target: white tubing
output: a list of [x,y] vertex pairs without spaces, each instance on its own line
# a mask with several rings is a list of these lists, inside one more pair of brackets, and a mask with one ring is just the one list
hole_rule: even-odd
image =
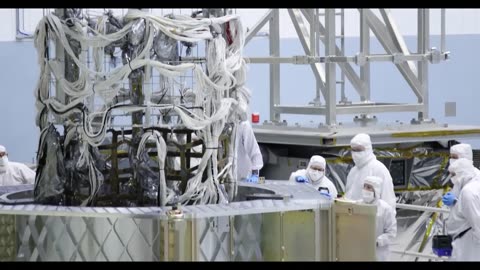
[[[74,19],[74,26],[69,27],[54,14],[47,15],[40,22],[35,32],[34,43],[38,53],[38,62],[40,66],[40,75],[35,92],[37,113],[36,122],[39,127],[46,127],[49,117],[40,118],[40,113],[45,110],[52,114],[65,118],[74,113],[82,113],[82,123],[68,123],[75,126],[68,130],[66,141],[70,140],[76,131],[82,140],[81,155],[77,165],[88,164],[92,182],[96,177],[94,164],[87,147],[101,145],[111,124],[113,111],[122,111],[127,114],[151,109],[166,112],[173,110],[180,120],[177,124],[197,132],[198,137],[202,139],[207,149],[199,164],[196,175],[189,179],[185,192],[179,196],[179,203],[205,204],[227,201],[220,189],[220,178],[236,179],[236,166],[234,137],[232,133],[227,165],[219,172],[217,158],[220,137],[227,121],[237,121],[237,114],[242,113],[248,105],[250,98],[250,91],[245,87],[246,75],[246,64],[243,58],[244,34],[243,28],[238,16],[232,15],[215,18],[197,19],[175,14],[174,18],[157,16],[138,10],[129,10],[125,17],[126,23],[118,32],[106,34],[106,26],[107,16],[98,16],[96,29],[91,28],[84,22]],[[151,102],[151,92],[145,94],[146,99],[144,105],[116,106],[115,96],[121,93],[122,84],[127,80],[133,71],[141,68],[154,68],[163,79],[179,83],[178,79],[192,71],[195,84],[193,88],[194,95],[193,106],[204,109],[189,109],[170,98],[171,104],[155,104]],[[177,41],[193,42],[208,41],[206,56],[207,75],[200,64],[184,63],[171,65],[150,59],[150,54],[153,47],[155,33],[160,32]],[[130,33],[135,21],[140,19],[145,21],[146,30],[141,51],[126,64],[109,71],[103,62],[105,47],[124,38]],[[136,156],[143,150],[148,140],[154,140],[157,148],[160,173],[159,182],[160,202],[162,206],[173,201],[174,191],[167,188],[164,170],[167,150],[167,145],[160,133],[154,131],[144,133]],[[78,80],[70,82],[65,78],[63,61],[58,61],[52,57],[45,58],[48,48],[45,40],[53,40],[71,59],[79,71]],[[212,36],[210,26],[228,22],[233,43],[228,45],[222,35]],[[86,63],[86,56],[84,52],[77,56],[70,45],[69,39],[79,41],[82,51],[88,48],[92,50],[92,64]],[[50,79],[55,80],[57,89],[69,98],[61,101],[55,96],[51,96]],[[97,96],[101,97],[104,104],[93,108],[87,112],[84,107]],[[85,203],[92,200],[101,184],[95,181],[91,183],[92,193]],[[97,117],[102,120],[100,125],[93,125],[93,120]],[[168,89],[167,94],[172,95],[174,89]],[[207,178],[202,182],[204,172]]]

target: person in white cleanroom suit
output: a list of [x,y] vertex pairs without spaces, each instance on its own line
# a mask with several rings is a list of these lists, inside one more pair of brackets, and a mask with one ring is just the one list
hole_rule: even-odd
[[307,169],[298,170],[290,175],[289,181],[309,184],[314,188],[318,190],[323,194],[330,198],[334,199],[337,198],[337,190],[334,184],[325,176],[326,170],[326,161],[323,157],[318,155],[313,155],[310,160]]
[[470,144],[460,143],[462,144],[458,144],[451,146],[450,151],[450,165],[455,161],[460,158],[465,158],[469,160],[473,160],[473,154],[472,149]]
[[[450,156],[449,165],[451,165],[460,158],[464,158],[473,161],[473,152],[470,144],[460,143],[462,144],[457,144],[452,146],[450,149]],[[458,184],[456,187],[455,184],[450,192],[454,193],[457,197],[459,195]],[[480,173],[479,169],[475,168],[476,171]]]
[[389,171],[384,164],[377,160],[373,152],[371,140],[369,134],[359,133],[351,141],[352,158],[355,164],[355,165],[350,171],[347,177],[345,198],[353,200],[362,200],[362,192],[364,180],[368,176],[376,176],[381,178],[384,182],[380,199],[385,201],[395,209],[396,207],[396,199],[393,185],[393,181]]
[[472,161],[461,157],[457,161],[450,165],[448,169],[452,176],[451,180],[453,184],[459,187],[459,197],[455,196],[453,193],[444,195],[442,199],[443,203],[451,208],[449,215],[446,221],[446,225],[447,233],[452,236],[452,255],[450,260],[455,261],[480,261],[480,175],[475,169]]
[[396,236],[397,230],[397,224],[395,216],[396,214],[395,209],[391,207],[388,203],[381,199],[382,191],[383,181],[380,177],[372,176],[366,177],[362,191],[362,201],[367,204],[374,204],[377,206],[376,223],[376,253],[377,261],[388,261],[390,252],[389,247]]
[[242,122],[238,125],[236,135],[235,141],[237,150],[237,179],[240,180],[244,179],[248,182],[258,183],[259,177],[259,172],[263,165],[263,158],[258,144],[254,134],[253,129],[249,121],[244,118]]
[[0,145],[0,185],[5,186],[25,184],[33,184],[35,180],[35,172],[25,165],[21,163],[14,162],[8,161],[8,152],[4,146]]
[[[237,127],[235,137],[236,157],[236,161],[234,165],[234,171],[236,168],[237,174],[237,181],[245,180],[248,182],[258,183],[259,179],[259,172],[263,166],[263,158],[251,124],[248,120],[249,111],[248,107],[251,94],[247,88],[243,87],[237,87],[235,93],[238,103],[237,114],[240,121]],[[236,82],[240,85],[244,84],[244,80],[240,80]],[[242,69],[238,73],[246,72],[246,70]],[[240,76],[238,77],[245,78],[245,74]]]

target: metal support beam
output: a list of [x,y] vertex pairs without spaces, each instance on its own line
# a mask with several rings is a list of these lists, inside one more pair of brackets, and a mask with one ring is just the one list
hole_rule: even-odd
[[[401,52],[406,56],[410,54],[410,53],[403,37],[400,33],[393,18],[389,9],[379,9],[382,16],[385,22],[387,29],[390,33],[390,35],[394,43],[397,47],[397,49]],[[417,69],[413,62],[407,62],[408,65],[412,71],[415,75],[418,74]]]
[[414,210],[424,212],[433,212],[444,213],[448,213],[451,211],[449,210],[444,208],[432,207],[417,205],[405,204],[401,204],[397,203],[396,206],[397,209],[401,209]]
[[[318,56],[317,49],[317,45],[318,35],[316,27],[316,24],[310,24],[310,53],[310,57],[314,57]],[[317,79],[316,82],[316,87],[315,91],[316,95],[314,99],[314,104],[316,105],[320,105],[320,97],[321,87],[322,87],[319,81]],[[310,9],[311,16],[315,16],[315,13],[318,12],[318,9]]]
[[[368,25],[382,45],[387,52],[387,53],[392,54],[399,53],[385,26],[377,17],[371,10],[365,9],[364,12],[365,13]],[[421,83],[413,72],[405,62],[403,63],[396,64],[396,66],[411,88],[418,99],[418,102],[422,103],[423,99],[421,88]]]
[[[343,53],[345,53],[345,11],[342,7],[340,14],[340,48]],[[346,96],[345,89],[346,85],[345,80],[345,74],[341,68],[340,78],[341,88],[340,90],[341,94],[340,102],[344,102],[344,103],[348,102],[348,98]],[[318,18],[318,15],[315,17],[313,18]]]
[[[336,63],[325,63],[326,75],[326,90],[327,94],[326,99],[327,100],[326,105],[327,112],[326,113],[326,124],[330,126],[336,125]],[[336,41],[335,24],[335,9],[325,9],[325,25],[326,29],[325,34],[325,53],[326,57],[335,55],[336,51],[336,46],[335,39]]]
[[[370,54],[370,30],[367,23],[365,14],[364,13],[364,9],[360,9],[360,51],[363,57]],[[370,86],[371,88],[370,79],[370,64],[367,60],[363,65],[360,66],[360,78],[364,83],[365,86],[364,95],[360,95],[361,101],[370,101]]]
[[264,64],[281,63],[283,64],[288,63],[293,64],[294,62],[294,58],[292,57],[249,57],[244,60],[249,64]]
[[[423,108],[421,104],[385,104],[371,103],[373,104],[362,105],[336,105],[336,114],[341,115],[345,114],[374,113],[401,112],[419,112]],[[290,114],[313,115],[327,115],[327,110],[326,106],[293,106],[283,105],[281,106],[275,106],[275,110],[279,113]]]
[[[271,63],[270,66],[270,121],[280,121],[280,114],[275,112],[274,107],[280,104],[280,63]],[[269,24],[269,48],[271,57],[280,57],[280,52],[279,13],[279,9],[273,9]]]
[[272,17],[273,11],[272,9],[270,10],[269,10],[251,30],[246,33],[245,41],[244,45],[248,44],[248,43],[258,32]]
[[[310,24],[310,31],[309,33],[310,43],[309,50],[310,48],[310,53],[309,55],[313,57],[316,56],[316,24]],[[315,9],[308,9],[309,12],[311,16],[314,16]]]
[[[347,64],[339,64],[340,69],[344,72],[346,76],[354,88],[358,93],[360,96],[364,96],[365,88],[365,87],[364,83],[356,73],[352,66],[351,65],[346,63]],[[324,27],[317,18],[316,19],[318,26],[319,36],[320,34],[320,39],[325,45],[325,33],[326,31]],[[312,23],[313,19],[303,8],[301,11],[309,23]],[[335,54],[339,56],[344,54],[343,53],[339,47],[335,46]]]
[[446,18],[445,9],[441,9],[441,41],[440,52],[443,54],[445,51],[446,42],[445,38],[446,34]]
[[425,258],[427,259],[431,259],[437,261],[444,261],[444,259],[442,259],[439,257],[435,255],[432,255],[415,252],[409,251],[405,251],[394,249],[393,248],[390,252],[399,254],[412,256]]
[[[301,43],[304,49],[306,55],[310,55],[312,50],[316,48],[310,48],[309,39],[309,34],[306,28],[300,13],[298,10],[287,9],[291,18],[293,24],[299,37]],[[310,64],[313,72],[322,92],[323,96],[326,97],[325,84],[325,72],[322,66],[318,63],[314,64]]]
[[[418,12],[418,53],[426,54],[429,49],[429,38],[430,34],[429,29],[429,9],[419,9]],[[418,64],[418,78],[420,82],[421,87],[421,91],[423,98],[423,103],[424,109],[418,114],[418,118],[420,121],[429,119],[429,113],[428,108],[429,104],[428,87],[428,61],[419,61]]]
[[[297,56],[285,57],[246,57],[245,61],[250,64],[259,64],[264,63],[268,64],[273,63],[287,63],[299,65],[317,63],[345,63],[358,62],[360,61],[359,56],[340,56],[316,57],[301,55]],[[426,54],[411,54],[407,56],[400,54],[391,55],[389,54],[374,54],[368,55],[363,57],[365,61],[364,65],[371,62],[388,62],[399,63],[407,61],[423,61],[428,60],[431,56],[431,52]]]

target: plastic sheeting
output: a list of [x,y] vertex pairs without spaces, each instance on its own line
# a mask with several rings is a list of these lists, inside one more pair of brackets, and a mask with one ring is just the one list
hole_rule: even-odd
[[157,32],[154,41],[152,50],[156,60],[164,62],[165,61],[179,61],[178,43],[176,40],[169,37],[162,32]]
[[88,157],[83,162],[79,162],[82,158],[81,148],[84,146],[78,143],[78,138],[71,139],[64,149],[63,143],[63,139],[57,131],[54,125],[51,125],[42,133],[37,154],[38,165],[36,175],[34,191],[34,198],[36,203],[54,205],[65,205],[86,206],[92,204],[94,196],[98,191],[103,189],[104,176],[103,172],[108,172],[105,158],[101,154],[96,147],[88,146],[83,154],[83,158]]
[[82,147],[77,140],[72,140],[66,148],[65,166],[66,176],[65,195],[66,193],[66,205],[78,205],[83,206],[90,205],[92,201],[91,195],[96,193],[102,188],[104,177],[101,171],[106,171],[106,163],[96,147],[88,146],[88,155],[92,156],[93,160],[91,159],[87,162],[80,164],[77,161],[81,158],[80,147]]
[[409,187],[428,187],[430,188],[435,186],[435,184],[444,182],[443,179],[438,179],[443,176],[441,171],[442,167],[443,157],[434,157],[415,157],[413,160],[413,165],[410,176],[409,181]]
[[[122,60],[124,65],[128,65],[131,59],[135,59],[138,54],[143,50],[144,46],[143,42],[144,42],[146,24],[144,19],[137,19],[132,26],[131,31],[127,35],[127,42],[122,45]],[[129,76],[130,80],[138,79],[142,76],[143,72],[143,68],[139,68],[141,69],[136,69],[131,72]]]
[[149,157],[148,152],[148,148],[145,148],[143,152],[139,155],[139,159],[135,161],[134,170],[137,175],[133,178],[139,179],[142,191],[143,198],[142,199],[144,205],[159,205],[159,194],[160,174],[159,170],[158,165],[154,160]]
[[[113,12],[112,11],[108,11],[105,15],[109,18],[108,19],[106,23],[106,34],[111,34],[117,32],[122,29],[124,25],[123,26],[122,20],[119,19],[113,16]],[[123,37],[123,38],[117,41],[110,44],[104,48],[104,52],[110,56],[113,67],[116,67],[116,59],[115,55],[116,47],[122,47],[122,45],[126,43],[126,41],[127,37]]]
[[192,48],[196,47],[197,43],[189,42],[182,41],[181,44],[184,46],[186,46],[186,56],[190,56],[192,51]]
[[[443,234],[443,220],[448,216],[444,214],[440,215],[432,212],[425,212],[413,210],[397,209],[397,236],[390,249],[408,251],[426,254],[433,255],[432,248],[432,239],[434,235]],[[417,191],[407,191],[400,194],[398,203],[433,207],[437,207],[438,203],[441,199],[444,190],[439,190]],[[391,260],[408,261],[424,260],[426,259],[410,255],[404,255],[396,253],[391,253]]]
[[66,175],[63,152],[61,145],[60,135],[55,128],[54,125],[50,125],[41,135],[39,146],[37,153],[38,167],[36,173],[34,196],[36,203],[54,205],[64,205],[65,201],[64,189],[65,185]]
[[[83,18],[82,13],[82,9],[78,8],[67,8],[65,11],[65,18],[74,18],[81,19]],[[71,27],[74,25],[73,20],[67,20],[66,23],[67,26]]]
[[[75,63],[70,55],[66,54],[65,57],[65,65],[66,63],[65,72],[65,77],[68,81],[73,82],[77,81],[79,76],[79,70]],[[74,24],[74,18],[79,19],[83,18],[81,9],[73,8],[66,8],[65,11],[64,17],[66,25],[71,28],[71,30],[75,31]],[[67,34],[66,36],[68,40],[70,46],[74,53],[77,57],[81,54],[82,48],[81,43],[77,40],[73,39]]]

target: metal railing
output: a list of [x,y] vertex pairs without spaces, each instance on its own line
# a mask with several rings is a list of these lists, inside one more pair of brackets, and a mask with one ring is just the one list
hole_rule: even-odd
[[[396,208],[399,209],[412,210],[424,212],[443,213],[447,213],[451,212],[448,209],[433,207],[405,204],[396,204]],[[444,261],[445,259],[446,258],[439,257],[433,254],[426,254],[407,250],[393,249],[391,249],[390,252],[403,255],[409,255],[422,258],[429,259],[437,261]]]

